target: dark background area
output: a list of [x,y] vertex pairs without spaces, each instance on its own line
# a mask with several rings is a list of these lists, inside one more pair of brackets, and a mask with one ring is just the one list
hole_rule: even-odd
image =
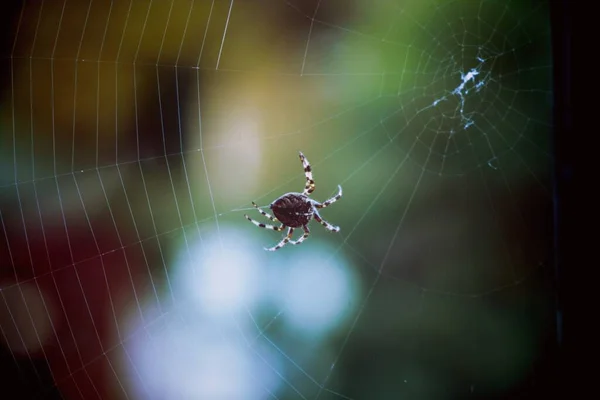
[[[42,359],[36,361],[34,367],[26,357],[16,361],[5,347],[0,346],[0,366],[3,398],[30,399],[39,398],[39,393],[45,391],[44,399],[61,399],[62,397],[52,382],[52,378],[46,362]],[[0,33],[1,54],[10,54],[14,39],[14,21],[19,15],[24,2],[18,1],[5,1],[2,5],[0,15]],[[10,90],[10,60],[5,58],[0,64],[0,82],[2,91]],[[40,375],[42,383],[36,378],[36,371]],[[5,260],[1,260],[3,265]]]

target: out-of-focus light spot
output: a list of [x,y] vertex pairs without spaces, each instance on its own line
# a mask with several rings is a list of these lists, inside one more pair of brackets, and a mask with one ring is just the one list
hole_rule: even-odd
[[[205,153],[200,157],[192,161],[192,168],[188,169],[192,174],[191,179],[205,180],[203,170],[209,168],[212,189],[233,199],[247,196],[251,191],[255,190],[260,178],[259,169],[263,161],[261,135],[265,130],[265,117],[261,114],[261,110],[255,106],[256,101],[253,97],[258,90],[254,88],[242,88],[238,85],[234,87],[223,88],[223,92],[215,94],[223,98],[223,106],[227,111],[226,118],[219,118],[219,124],[214,127],[216,133],[197,144],[198,147],[205,146],[213,148],[210,154]],[[197,119],[191,119],[190,140],[199,140],[196,131]],[[192,107],[198,108],[197,104]]]
[[281,282],[282,288],[281,293],[282,299],[286,304],[286,316],[288,321],[295,328],[310,334],[323,334],[333,329],[344,321],[351,310],[352,300],[357,294],[357,285],[347,265],[339,259],[327,260],[328,253],[319,251],[300,257],[295,261],[288,264],[288,273],[281,276],[286,280]]
[[42,294],[34,284],[13,284],[12,282],[1,286],[0,291],[0,327],[3,334],[0,338],[11,351],[22,354],[28,353],[33,354],[41,350],[46,345],[53,335],[52,326],[56,314],[54,306],[49,297]]
[[198,275],[190,281],[194,286],[195,296],[199,302],[208,308],[222,310],[238,309],[245,302],[251,300],[254,287],[254,266],[249,258],[245,257],[241,251],[223,251],[213,248],[203,264]]
[[260,270],[257,259],[252,254],[250,241],[234,229],[228,229],[222,226],[220,232],[223,241],[216,235],[206,238],[190,247],[191,263],[186,249],[182,249],[180,255],[181,262],[177,268],[177,291],[179,295],[183,295],[185,299],[190,300],[204,312],[211,315],[222,315],[226,316],[230,313],[239,311],[254,304],[260,294]]
[[139,377],[135,382],[135,390],[138,394],[138,398],[175,399],[254,400],[267,399],[277,389],[278,381],[273,370],[277,371],[277,360],[263,354],[259,357],[248,347],[235,337],[240,332],[231,332],[224,334],[222,327],[183,321],[179,316],[173,316],[163,327],[155,331],[148,330],[148,334],[139,336],[128,344],[128,352]]

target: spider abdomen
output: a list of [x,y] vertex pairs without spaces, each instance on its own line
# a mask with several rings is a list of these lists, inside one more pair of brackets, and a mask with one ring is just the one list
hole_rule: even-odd
[[304,226],[309,222],[313,215],[313,206],[308,196],[300,193],[287,193],[274,201],[270,206],[276,218],[283,224],[288,227],[297,228]]

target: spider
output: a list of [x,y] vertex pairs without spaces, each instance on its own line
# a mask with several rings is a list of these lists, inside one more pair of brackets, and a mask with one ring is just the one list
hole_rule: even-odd
[[[261,223],[254,220],[245,214],[244,217],[258,227],[282,232],[286,226],[288,230],[286,235],[276,246],[264,249],[268,251],[275,251],[290,243],[294,245],[298,245],[308,238],[310,231],[308,227],[309,221],[313,218],[331,232],[339,232],[340,228],[331,224],[323,219],[317,210],[327,207],[337,201],[342,197],[342,188],[338,184],[338,194],[322,203],[308,197],[315,191],[315,183],[312,176],[312,170],[308,161],[302,152],[299,152],[299,157],[304,169],[306,180],[306,184],[302,193],[290,192],[281,196],[271,203],[268,207],[273,211],[274,217],[260,209],[253,200],[252,204],[262,215],[274,222],[280,222],[282,226],[277,226]],[[301,227],[304,233],[300,238],[295,241],[291,239],[294,230]]]

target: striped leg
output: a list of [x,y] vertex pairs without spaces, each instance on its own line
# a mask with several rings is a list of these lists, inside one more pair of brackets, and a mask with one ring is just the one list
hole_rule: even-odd
[[248,215],[244,214],[245,218],[251,222],[255,225],[262,228],[270,229],[275,231],[282,232],[284,227],[283,225],[279,226],[275,226],[258,222],[249,217]]
[[309,227],[305,225],[303,228],[304,234],[298,239],[296,241],[290,240],[290,243],[293,245],[297,245],[301,243],[307,238],[309,237],[310,233]]
[[302,152],[299,152],[299,156],[303,166],[306,178],[306,183],[305,188],[302,194],[309,195],[315,190],[315,183],[313,179],[311,166],[310,165],[308,161],[305,157]]
[[252,204],[261,214],[269,219],[274,222],[278,222],[277,218],[265,212],[261,209],[259,208],[255,202],[252,202]]
[[286,245],[291,239],[294,229],[289,227],[287,235],[275,246],[270,248],[265,248],[266,251],[275,251]]
[[332,204],[338,200],[342,197],[342,189],[340,185],[338,185],[338,194],[322,203],[319,203],[315,202],[314,205],[317,208],[323,208],[327,207]]
[[318,214],[317,210],[314,210],[314,216],[315,220],[316,220],[328,230],[332,232],[339,232],[340,228],[329,223],[321,218],[322,217]]

